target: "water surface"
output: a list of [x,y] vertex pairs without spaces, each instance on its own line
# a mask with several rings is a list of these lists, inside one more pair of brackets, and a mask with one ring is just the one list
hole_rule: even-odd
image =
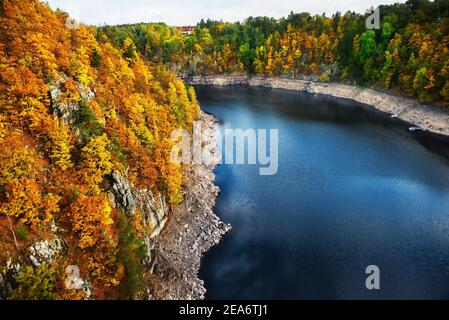
[[[197,95],[204,111],[214,114],[222,123],[221,128],[279,128],[279,170],[275,176],[259,176],[258,166],[242,165],[223,165],[216,168],[217,184],[222,190],[214,210],[224,221],[233,225],[233,229],[219,245],[205,255],[200,276],[205,282],[209,299],[308,299],[449,298],[449,162],[441,155],[448,147],[421,133],[410,133],[406,124],[356,103],[294,92],[256,88],[221,88],[197,87]],[[369,291],[365,286],[365,268],[369,265],[378,265],[381,273],[381,289]]]

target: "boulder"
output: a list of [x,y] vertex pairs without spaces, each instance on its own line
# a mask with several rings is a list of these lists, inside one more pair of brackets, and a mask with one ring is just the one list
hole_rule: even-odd
[[46,263],[53,261],[62,250],[63,248],[62,242],[56,235],[53,239],[49,240],[42,240],[35,242],[30,246],[28,250],[30,254],[29,257],[31,261],[35,267],[39,267],[41,264]]

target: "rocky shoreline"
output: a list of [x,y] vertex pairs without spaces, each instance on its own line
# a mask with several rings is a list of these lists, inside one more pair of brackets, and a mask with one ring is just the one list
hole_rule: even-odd
[[215,141],[215,134],[218,124],[213,116],[203,113],[201,117],[202,125],[202,133],[203,161],[210,164],[194,165],[185,165],[184,172],[184,202],[177,206],[172,206],[168,215],[168,220],[162,231],[154,240],[153,252],[155,259],[147,279],[149,299],[178,300],[204,299],[206,291],[203,281],[199,279],[198,274],[203,254],[220,241],[224,234],[230,230],[231,226],[222,222],[213,212],[216,198],[219,193],[219,188],[214,185],[215,177],[213,170],[220,160],[220,156]]
[[380,111],[391,115],[411,124],[415,129],[419,129],[441,135],[449,136],[449,113],[442,109],[433,106],[421,104],[415,100],[407,98],[401,97],[367,88],[335,83],[326,83],[297,79],[275,78],[249,77],[245,75],[215,75],[213,76],[195,76],[182,79],[187,83],[193,85],[204,85],[221,86],[244,85],[254,87],[261,87],[277,89],[282,89],[326,95],[338,98],[348,99],[371,106]]

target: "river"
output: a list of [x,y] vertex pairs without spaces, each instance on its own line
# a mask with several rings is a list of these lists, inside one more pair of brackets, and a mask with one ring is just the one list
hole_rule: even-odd
[[[212,114],[221,122],[221,130],[228,128],[279,129],[279,163],[277,175],[259,176],[259,167],[252,165],[221,165],[216,168],[217,184],[221,190],[214,211],[224,222],[232,224],[233,229],[220,244],[205,255],[199,277],[204,279],[208,299],[362,299],[449,298],[449,162],[446,157],[449,144],[421,132],[410,132],[407,124],[354,102],[296,92],[258,88],[235,87],[219,88],[197,86],[197,95],[203,110]],[[365,285],[366,269],[370,265],[377,265],[380,271],[380,289],[368,290]]]

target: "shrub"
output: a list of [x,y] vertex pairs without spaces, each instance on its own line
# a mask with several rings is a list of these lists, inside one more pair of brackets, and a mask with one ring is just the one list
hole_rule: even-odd
[[98,121],[96,120],[95,115],[88,103],[84,99],[79,103],[79,107],[75,114],[75,124],[76,128],[80,131],[81,136],[83,145],[87,144],[92,136],[97,136],[101,135],[103,131],[102,127]]
[[39,267],[34,269],[32,266],[24,266],[17,277],[18,286],[11,295],[10,299],[15,300],[57,300],[59,297],[56,291],[57,287],[58,271],[44,264]]
[[121,213],[119,219],[119,230],[120,234],[119,245],[119,259],[123,264],[125,268],[125,281],[123,285],[123,299],[133,299],[139,291],[143,289],[143,285],[144,281],[143,276],[143,261],[146,249],[145,244],[139,239],[132,223],[127,218],[124,213]]
[[17,237],[21,240],[23,241],[27,241],[29,236],[28,228],[25,225],[21,224],[20,224],[17,229],[16,232]]

